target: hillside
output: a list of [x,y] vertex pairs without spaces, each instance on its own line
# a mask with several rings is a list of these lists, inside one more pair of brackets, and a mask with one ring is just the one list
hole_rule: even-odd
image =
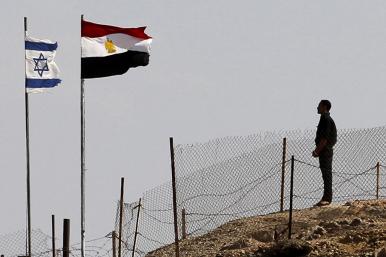
[[[334,204],[324,207],[316,207],[300,210],[294,210],[293,219],[292,240],[287,240],[288,234],[287,228],[288,218],[288,212],[245,218],[230,222],[205,235],[193,238],[189,238],[180,242],[180,257],[247,257],[280,256],[376,256],[386,256],[386,249],[382,249],[386,244],[386,200],[372,201],[353,201],[342,205]],[[147,257],[169,257],[174,256],[174,245],[169,245],[148,254]]]

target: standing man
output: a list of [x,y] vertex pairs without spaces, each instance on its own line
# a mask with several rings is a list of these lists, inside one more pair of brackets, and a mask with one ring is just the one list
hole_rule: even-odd
[[337,132],[335,124],[333,120],[330,115],[331,103],[327,100],[321,100],[317,108],[318,114],[320,114],[320,120],[317,129],[315,141],[316,147],[314,151],[312,152],[312,156],[316,158],[319,157],[319,162],[324,184],[324,191],[322,199],[314,206],[325,206],[330,204],[332,200],[332,169],[333,151],[333,147],[337,140]]

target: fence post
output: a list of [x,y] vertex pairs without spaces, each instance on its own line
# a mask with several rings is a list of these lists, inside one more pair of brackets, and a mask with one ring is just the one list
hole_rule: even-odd
[[116,236],[117,238],[116,233],[116,231],[114,231],[116,230],[112,231],[112,257],[116,257]]
[[52,256],[55,257],[56,257],[56,253],[55,240],[55,215],[52,215]]
[[176,190],[176,185],[175,170],[174,147],[173,138],[171,137],[169,138],[170,144],[171,163],[172,175],[172,179],[173,199],[173,206],[174,220],[175,240],[175,256],[178,257],[179,257],[179,246],[178,227],[178,216],[177,209]]
[[125,178],[121,177],[121,183],[120,200],[120,209],[119,226],[119,233],[118,253],[118,257],[121,257],[122,238],[122,232],[123,214],[123,207],[124,189],[124,179]]
[[285,167],[286,157],[287,139],[285,138],[283,138],[283,145],[282,162],[282,169],[281,186],[281,190],[280,207],[280,212],[283,212],[284,208],[284,197],[285,179]]
[[134,240],[132,253],[132,257],[134,257],[135,252],[136,248],[136,244],[138,232],[138,226],[140,213],[141,205],[141,198],[139,198],[139,203],[137,207],[138,208],[137,215],[136,225],[135,229]]
[[288,232],[288,239],[291,239],[292,229],[292,219],[293,201],[293,186],[294,168],[294,157],[292,154],[291,161],[291,174],[290,191],[290,200],[289,215]]
[[186,239],[187,238],[186,227],[186,212],[184,208],[183,207],[181,215],[182,219],[182,239]]
[[69,247],[70,243],[70,220],[68,219],[64,219],[63,228],[63,257],[69,257],[70,251]]
[[376,180],[377,178],[376,183],[376,198],[378,201],[379,197],[379,184],[380,168],[380,162],[377,162],[376,169]]

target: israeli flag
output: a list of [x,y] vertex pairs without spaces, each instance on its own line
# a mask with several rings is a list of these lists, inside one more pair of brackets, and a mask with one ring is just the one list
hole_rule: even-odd
[[54,61],[55,56],[57,47],[57,43],[47,40],[41,40],[32,38],[27,36],[25,40],[25,52],[26,64],[26,82],[25,84],[27,92],[32,92],[41,91],[41,89],[51,88],[56,86],[62,81],[58,78],[59,72],[58,67]]

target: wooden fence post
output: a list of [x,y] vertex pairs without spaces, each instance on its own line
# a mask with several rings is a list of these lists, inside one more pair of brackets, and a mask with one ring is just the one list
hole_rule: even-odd
[[117,237],[115,229],[113,232],[112,230],[112,256],[115,257],[116,257],[116,239]]
[[181,215],[182,219],[182,239],[186,239],[187,238],[186,227],[186,212],[184,208],[183,207]]
[[175,235],[175,257],[179,257],[179,246],[178,227],[178,220],[176,192],[176,184],[175,169],[174,146],[173,139],[171,136],[169,139],[170,143],[170,147],[171,163],[172,176],[173,202],[174,225]]
[[285,172],[286,158],[287,140],[286,138],[283,138],[283,144],[282,161],[282,168],[281,185],[281,190],[280,207],[280,212],[283,212],[284,208],[284,198],[285,180]]
[[380,173],[380,162],[377,162],[376,169],[376,180],[377,178],[376,183],[376,198],[378,201],[379,197],[379,189]]
[[137,207],[138,209],[137,214],[136,225],[135,229],[134,240],[132,252],[132,257],[134,257],[135,252],[136,248],[137,237],[138,233],[138,227],[140,214],[141,204],[141,198],[139,198],[139,202]]
[[64,219],[63,228],[63,257],[69,257],[70,251],[69,247],[70,245],[70,220],[68,219]]
[[294,156],[292,156],[291,159],[291,174],[290,191],[290,202],[289,215],[288,232],[288,239],[291,239],[292,233],[292,219],[293,201],[293,189],[294,165]]

